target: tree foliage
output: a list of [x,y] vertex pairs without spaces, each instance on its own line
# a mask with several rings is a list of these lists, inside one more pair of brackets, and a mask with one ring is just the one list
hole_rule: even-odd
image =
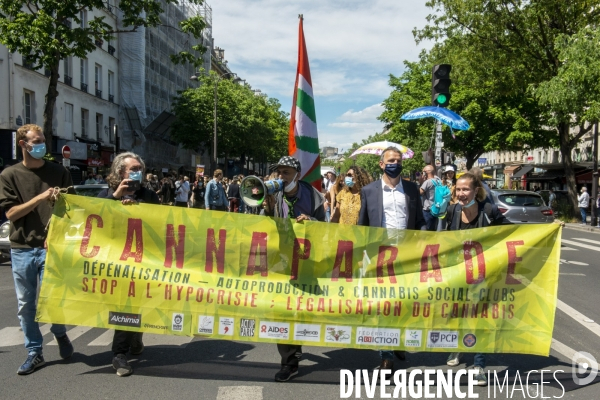
[[[21,53],[34,68],[44,68],[50,71],[49,85],[45,100],[43,129],[46,137],[47,146],[51,149],[52,135],[52,120],[56,98],[58,94],[57,87],[59,62],[69,56],[84,58],[96,48],[94,40],[109,40],[117,34],[136,31],[139,27],[153,27],[161,25],[160,15],[163,11],[160,1],[148,0],[124,0],[119,2],[118,7],[122,24],[125,28],[120,30],[107,23],[104,16],[95,15],[82,26],[80,18],[80,11],[92,11],[105,8],[107,3],[100,0],[33,0],[25,2],[14,0],[0,0],[0,43],[4,44],[10,51]],[[205,22],[201,16],[195,16],[180,22],[179,27],[171,27],[189,34],[196,39],[200,38]],[[203,61],[189,52],[185,51],[171,56],[172,61],[176,63],[192,62],[197,67]],[[206,50],[199,44],[192,46],[192,50],[202,53]],[[167,4],[178,4],[178,0],[163,0]],[[189,0],[195,4],[202,4],[202,0]]]
[[549,96],[547,82],[559,83],[553,79],[564,73],[565,66],[561,58],[561,43],[569,42],[568,38],[574,37],[586,28],[597,29],[600,15],[600,0],[485,0],[430,0],[427,4],[434,12],[428,16],[429,24],[423,29],[414,31],[417,41],[428,39],[451,43],[454,49],[459,49],[455,44],[460,44],[469,51],[465,54],[476,74],[477,81],[481,83],[489,82],[495,90],[508,96],[529,91],[535,95],[541,109],[539,122],[532,120],[531,131],[542,130],[544,125],[553,124],[553,138],[547,142],[549,146],[557,142],[559,144],[571,199],[575,204],[576,192],[573,163],[571,155],[573,148],[590,128],[590,113],[584,112],[578,101],[573,101],[567,92],[555,92]]
[[194,149],[201,147],[213,149],[215,88],[217,88],[217,148],[219,157],[238,156],[243,159],[250,157],[257,161],[266,162],[274,162],[287,152],[287,140],[289,121],[287,113],[280,110],[281,105],[277,99],[255,94],[248,85],[240,85],[230,79],[222,79],[213,73],[200,76],[200,86],[195,89],[189,89],[180,93],[174,104],[173,110],[176,116],[171,135],[173,139],[181,143],[185,148]]

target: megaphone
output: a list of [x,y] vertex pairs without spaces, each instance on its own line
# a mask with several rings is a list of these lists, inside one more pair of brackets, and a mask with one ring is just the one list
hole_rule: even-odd
[[240,193],[242,201],[249,207],[258,207],[262,206],[266,195],[271,195],[284,189],[284,182],[280,179],[267,181],[263,182],[261,178],[254,176],[247,176],[240,182]]

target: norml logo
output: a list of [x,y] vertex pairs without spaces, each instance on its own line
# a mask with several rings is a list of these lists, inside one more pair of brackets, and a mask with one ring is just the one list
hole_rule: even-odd
[[112,325],[126,326],[133,327],[141,327],[141,314],[122,313],[109,311],[109,319],[108,323]]

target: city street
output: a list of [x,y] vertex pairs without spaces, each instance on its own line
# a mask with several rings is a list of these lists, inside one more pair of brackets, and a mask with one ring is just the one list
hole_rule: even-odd
[[[155,335],[144,335],[146,350],[139,356],[131,357],[134,375],[124,378],[117,377],[111,365],[112,355],[110,349],[112,331],[83,327],[69,327],[69,335],[75,348],[75,354],[65,362],[58,357],[58,348],[47,325],[43,325],[46,365],[29,376],[19,376],[15,373],[26,356],[16,312],[17,307],[9,262],[0,265],[0,373],[3,382],[0,399],[93,399],[118,398],[131,399],[144,398],[153,399],[188,398],[214,400],[303,399],[307,400],[340,398],[340,369],[371,369],[380,363],[377,351],[305,347],[299,374],[287,383],[277,383],[272,380],[279,367],[279,356],[274,345]],[[474,390],[482,398],[542,398],[541,381],[547,382],[543,385],[543,398],[600,399],[600,378],[596,378],[589,386],[578,386],[573,383],[571,361],[573,354],[579,351],[588,352],[600,361],[600,293],[597,286],[599,281],[600,233],[570,228],[563,230],[558,302],[551,354],[547,357],[495,354],[487,356],[488,370],[496,372],[501,380],[509,373],[509,391],[498,392],[498,386],[479,387]],[[395,361],[396,367],[409,369],[437,368],[458,370],[472,365],[473,355],[466,354],[458,367],[446,367],[446,354],[438,353],[409,353],[405,362]],[[551,372],[541,372],[563,370],[555,375],[560,384],[555,381]],[[538,370],[529,376],[528,386],[526,381],[527,371]],[[512,386],[516,376],[523,383]],[[363,387],[360,398],[367,398]],[[462,387],[466,392],[466,379]],[[529,392],[527,397],[521,389]],[[380,398],[378,389],[375,398]]]

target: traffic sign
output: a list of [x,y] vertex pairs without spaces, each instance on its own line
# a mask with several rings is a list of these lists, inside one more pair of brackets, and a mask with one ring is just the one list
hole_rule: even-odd
[[62,147],[62,152],[63,158],[68,159],[70,159],[71,154],[71,150],[70,147],[65,145],[65,146]]

